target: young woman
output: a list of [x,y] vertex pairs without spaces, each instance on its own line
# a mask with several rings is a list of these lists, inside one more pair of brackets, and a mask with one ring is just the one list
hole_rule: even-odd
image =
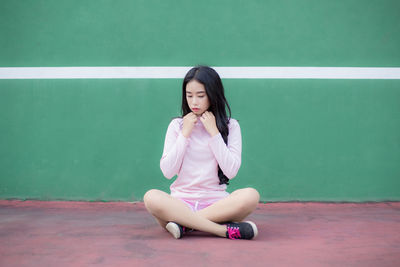
[[224,94],[224,90],[220,77],[214,69],[206,66],[199,66],[191,69],[186,75],[183,81],[182,92],[182,118],[176,118],[171,121],[167,130],[163,152],[160,162],[161,169],[165,177],[170,179],[177,174],[177,178],[170,187],[171,195],[156,189],[149,190],[144,197],[144,202],[147,209],[156,219],[161,226],[166,229],[176,238],[180,238],[190,229],[198,230],[233,239],[252,239],[257,236],[258,232],[256,225],[251,221],[243,222],[246,217],[254,211],[259,201],[259,193],[253,188],[238,189],[230,194],[226,191],[229,180],[235,177],[241,164],[241,133],[238,121],[227,116],[226,107],[231,115],[230,108]]

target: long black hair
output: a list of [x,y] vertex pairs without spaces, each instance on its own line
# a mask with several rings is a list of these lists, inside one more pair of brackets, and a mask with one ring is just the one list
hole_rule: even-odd
[[[218,129],[221,134],[226,145],[227,143],[229,132],[228,124],[231,117],[231,111],[228,103],[225,97],[224,92],[224,88],[221,80],[217,72],[213,69],[207,66],[199,65],[189,70],[185,77],[183,81],[182,90],[182,118],[186,115],[191,112],[191,110],[187,102],[186,95],[186,86],[190,81],[195,80],[199,82],[204,85],[208,99],[209,99],[210,106],[208,110],[212,112],[216,119],[216,125]],[[229,180],[223,173],[220,167],[218,165],[218,174],[220,182],[219,185],[225,184],[229,185]],[[229,112],[229,118],[227,115],[226,110],[226,106]]]

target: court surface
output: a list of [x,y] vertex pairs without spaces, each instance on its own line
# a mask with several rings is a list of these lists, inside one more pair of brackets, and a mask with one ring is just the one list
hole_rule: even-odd
[[255,212],[249,218],[258,224],[259,236],[254,240],[229,240],[198,232],[192,233],[179,240],[173,239],[170,234],[161,229],[146,211],[143,203],[111,202],[57,202],[0,200],[0,266],[193,266],[358,266],[400,266],[400,202],[362,203],[282,203],[260,204]]

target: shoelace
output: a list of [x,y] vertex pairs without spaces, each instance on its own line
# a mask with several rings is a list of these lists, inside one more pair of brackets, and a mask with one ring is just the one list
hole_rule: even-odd
[[229,239],[237,239],[241,238],[241,233],[240,235],[239,227],[229,227],[228,225],[227,229],[228,227],[228,233]]

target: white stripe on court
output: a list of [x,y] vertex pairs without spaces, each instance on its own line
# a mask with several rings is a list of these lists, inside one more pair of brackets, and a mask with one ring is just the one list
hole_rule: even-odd
[[[142,79],[140,78],[149,79],[181,79],[191,67],[0,67],[0,79]],[[387,68],[383,67],[213,67],[219,74],[221,78],[232,79],[400,79],[400,68],[394,67]]]

